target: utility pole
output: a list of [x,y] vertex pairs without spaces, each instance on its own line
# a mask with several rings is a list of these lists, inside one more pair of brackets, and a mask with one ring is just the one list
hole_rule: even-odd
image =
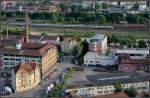
[[[148,6],[149,19],[147,20],[149,20],[148,25],[149,37],[149,53],[150,51],[150,1],[148,0],[147,0],[148,4],[147,6]],[[149,55],[149,72],[150,70],[150,53]]]
[[0,9],[0,39],[1,41],[2,33],[2,25],[1,12],[1,6]]

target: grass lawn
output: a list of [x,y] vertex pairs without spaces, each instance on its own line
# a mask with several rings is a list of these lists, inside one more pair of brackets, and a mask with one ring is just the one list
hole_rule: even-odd
[[[83,34],[89,32],[98,33],[107,34],[105,35],[110,35],[114,34],[119,37],[123,37],[123,38],[129,35],[129,34],[132,35],[137,39],[147,39],[149,38],[149,34],[148,31],[121,31],[107,30],[101,30],[87,29],[79,29],[75,28],[73,29],[59,28],[29,28],[30,30],[30,32],[48,32],[46,33],[57,35],[61,32],[65,30],[66,32],[70,32],[74,34]],[[22,27],[18,27],[16,28],[20,28]],[[10,27],[13,28],[15,27]],[[23,26],[22,28],[24,28]]]
[[107,30],[108,31],[104,30],[93,30],[79,29],[71,29],[57,28],[49,28],[43,29],[39,28],[41,29],[34,29],[36,28],[32,29],[34,28],[30,29],[32,31],[43,32],[44,31],[50,33],[56,33],[57,34],[65,30],[65,31],[72,32],[81,33],[82,34],[87,32],[100,33],[108,35],[110,35],[114,34],[119,37],[125,37],[129,35],[129,34],[132,35],[137,39],[148,39],[149,38],[149,34],[148,31],[137,31],[139,32],[135,31],[115,31],[111,30],[113,31]]

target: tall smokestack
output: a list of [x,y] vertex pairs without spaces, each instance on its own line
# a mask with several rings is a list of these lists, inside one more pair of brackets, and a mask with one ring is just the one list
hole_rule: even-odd
[[27,5],[26,7],[26,11],[25,24],[25,34],[26,38],[25,36],[25,42],[27,43],[29,40],[28,27],[28,16],[27,9]]
[[6,37],[8,40],[8,24],[7,26]]

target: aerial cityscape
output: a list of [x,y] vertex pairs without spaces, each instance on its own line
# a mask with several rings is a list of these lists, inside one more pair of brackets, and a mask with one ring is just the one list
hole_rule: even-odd
[[150,96],[149,73],[149,66],[150,56],[149,52],[150,24],[150,0],[0,0],[0,97],[27,97],[34,97],[59,98],[57,97],[66,98],[102,98],[106,97],[106,98],[148,97]]

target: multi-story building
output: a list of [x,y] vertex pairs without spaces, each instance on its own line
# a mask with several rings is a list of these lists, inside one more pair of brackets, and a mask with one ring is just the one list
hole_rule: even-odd
[[69,54],[71,53],[73,48],[77,45],[77,43],[76,39],[75,39],[71,37],[67,37],[69,38],[65,38],[61,43],[61,51]]
[[[33,5],[29,5],[31,6],[27,6],[27,10],[29,13],[33,13],[38,12],[39,13],[48,12],[46,13],[59,12],[60,10],[60,8],[58,6],[54,5],[49,5],[51,6],[45,5],[38,5],[40,6]],[[20,11],[25,11],[26,9],[26,7],[25,6],[21,6]]]
[[21,37],[21,38],[12,39],[7,36],[7,38],[5,39],[1,39],[0,42],[0,57],[2,61],[2,69],[7,70],[9,73],[11,69],[12,69],[14,65],[16,65],[20,63],[26,64],[27,63],[33,62],[39,65],[41,74],[41,78],[44,78],[54,66],[56,62],[57,56],[57,52],[56,47],[51,44],[47,43],[38,42],[34,42],[30,41],[28,31],[28,18],[26,14],[25,28],[25,32]]
[[148,58],[140,59],[132,59],[128,54],[124,54],[118,57],[118,70],[120,71],[127,72],[131,72],[139,70],[148,71],[149,69],[149,59]]
[[140,93],[149,93],[149,75],[145,73],[141,74],[143,73],[106,73],[108,74],[103,74],[93,75],[87,76],[88,82],[83,82],[85,83],[81,82],[81,84],[78,80],[77,84],[71,84],[66,87],[69,88],[65,91],[68,92],[66,93],[71,92],[78,96],[83,97],[87,97],[103,95],[115,93],[114,92],[115,89],[114,86],[116,83],[121,83],[122,87],[124,88],[122,89],[128,88],[133,85],[134,86],[137,88],[139,94]]
[[89,65],[95,65],[93,66],[97,65],[106,66],[111,66],[116,64],[116,61],[114,56],[98,55],[100,54],[93,52],[88,52],[84,57],[84,64],[88,66]]
[[20,92],[32,89],[33,88],[39,84],[40,82],[40,70],[39,66],[34,63],[29,63],[31,64],[19,64],[13,67],[12,74],[12,85],[13,89],[17,92]]
[[1,0],[0,2],[0,6],[2,11],[11,12],[20,11],[21,7],[22,6],[19,6],[18,2],[15,0]]
[[149,55],[149,50],[148,49],[146,50],[142,50],[138,49],[140,50],[136,49],[122,49],[124,50],[120,49],[118,49],[115,51],[115,55],[117,59],[119,55],[120,56],[123,54],[128,54],[131,58],[136,59],[143,59]]
[[[55,47],[49,44],[35,43],[16,43],[16,47],[14,44],[14,46],[9,44],[9,46],[6,42],[6,40],[3,40],[0,42],[5,41],[5,42],[3,45],[1,42],[0,47],[0,54],[2,62],[3,68],[4,70],[8,70],[8,71],[12,69],[14,65],[16,65],[20,63],[25,63],[25,64],[30,62],[34,62],[40,65],[42,75],[46,74],[53,66],[54,68],[54,66],[56,62],[57,52]],[[11,43],[10,41],[9,43]]]
[[89,51],[97,52],[101,54],[105,54],[106,53],[107,45],[107,36],[104,34],[98,34],[94,35],[91,39],[89,43]]

